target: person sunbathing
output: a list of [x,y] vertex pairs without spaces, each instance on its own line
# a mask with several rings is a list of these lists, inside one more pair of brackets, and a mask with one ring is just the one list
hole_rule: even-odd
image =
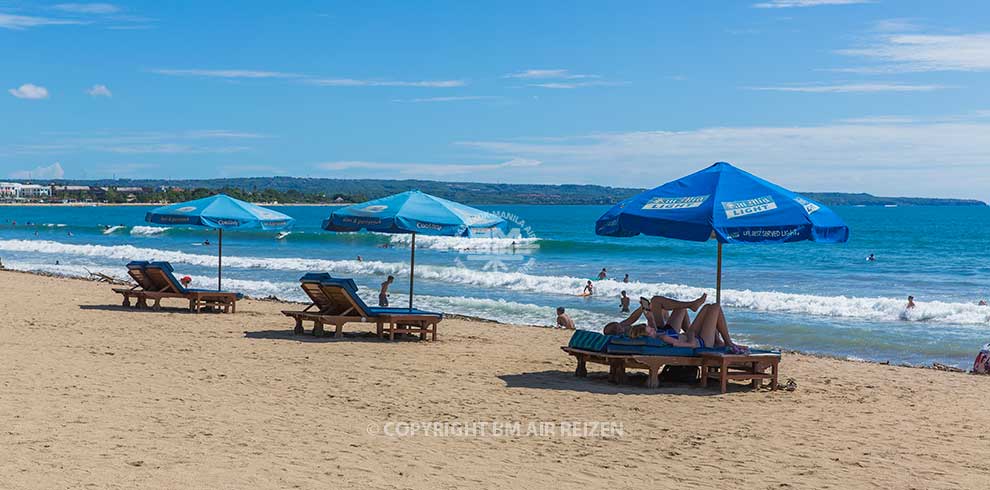
[[725,346],[731,348],[736,348],[729,333],[723,310],[717,303],[703,305],[695,319],[684,326],[671,322],[658,328],[652,315],[648,315],[646,324],[636,324],[640,316],[654,308],[653,303],[665,309],[673,309],[672,318],[677,318],[676,322],[687,321],[687,310],[704,298],[689,302],[681,302],[658,296],[651,301],[650,309],[645,308],[647,302],[643,299],[639,308],[624,321],[607,324],[603,332],[607,335],[627,335],[633,338],[647,336],[659,339],[675,347],[684,347],[697,348]]
[[[687,321],[687,309],[695,310],[704,303],[707,297],[704,293],[701,297],[689,302],[680,301],[656,295],[652,300],[640,297],[640,306],[629,315],[626,319],[619,322],[611,322],[604,327],[603,331],[604,335],[624,335],[645,315],[646,322],[644,326],[651,336],[655,336],[658,331],[667,329],[671,319],[675,320],[678,325]],[[672,312],[669,316],[667,310]]]

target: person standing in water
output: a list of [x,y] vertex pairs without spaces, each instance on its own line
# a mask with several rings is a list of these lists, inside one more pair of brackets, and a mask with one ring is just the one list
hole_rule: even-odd
[[908,302],[906,306],[907,309],[911,309],[915,308],[914,297],[912,296],[908,296]]
[[627,272],[624,276],[623,281],[625,283],[629,283],[630,279],[629,280],[629,275]]
[[624,289],[620,294],[620,308],[622,313],[630,313],[630,299],[627,295],[626,291]]
[[389,307],[388,295],[388,291],[389,287],[394,281],[394,276],[389,275],[385,281],[381,284],[379,296],[379,307]]
[[607,278],[607,269],[605,268],[603,268],[599,273],[597,277],[598,277],[599,280],[603,280]]

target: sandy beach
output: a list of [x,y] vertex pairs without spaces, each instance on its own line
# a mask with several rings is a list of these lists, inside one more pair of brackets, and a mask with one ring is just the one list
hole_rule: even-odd
[[[797,391],[753,391],[741,384],[722,396],[716,390],[670,384],[657,390],[608,384],[599,366],[587,380],[573,377],[574,362],[559,349],[571,335],[565,331],[454,320],[442,322],[439,342],[385,342],[355,334],[340,340],[291,335],[292,322],[279,313],[286,304],[246,300],[234,315],[125,310],[106,284],[0,271],[0,302],[5,320],[0,326],[0,422],[0,487],[11,489],[99,488],[981,488],[990,474],[990,412],[984,398],[990,379],[970,375],[787,354],[781,363],[782,379],[795,378]],[[411,433],[416,422],[458,424],[534,424],[555,430],[540,434]],[[371,332],[368,325],[351,325],[349,332]]]

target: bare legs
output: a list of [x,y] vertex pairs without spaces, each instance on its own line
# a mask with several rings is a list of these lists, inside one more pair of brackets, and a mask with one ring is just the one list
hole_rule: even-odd
[[661,296],[654,296],[650,301],[650,308],[655,324],[661,326],[668,325],[675,329],[686,331],[690,324],[690,321],[687,314],[687,310],[697,311],[706,301],[708,295],[704,294],[693,301],[680,301]]
[[689,327],[685,331],[690,341],[696,338],[700,338],[709,347],[713,347],[723,343],[729,346],[733,345],[728,330],[724,314],[721,308],[718,304],[708,304],[703,307]]

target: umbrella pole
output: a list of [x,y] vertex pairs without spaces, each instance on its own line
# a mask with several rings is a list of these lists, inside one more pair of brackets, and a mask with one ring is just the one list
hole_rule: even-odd
[[717,271],[716,294],[716,304],[720,304],[721,291],[722,273],[722,248],[723,244],[719,241],[717,251]]
[[411,241],[411,259],[410,278],[409,282],[410,286],[409,291],[409,309],[411,310],[413,307],[413,294],[414,278],[415,256],[415,248],[416,250],[415,241],[416,233],[413,231]]
[[222,253],[222,249],[223,231],[221,227],[218,230],[218,291],[222,290]]

